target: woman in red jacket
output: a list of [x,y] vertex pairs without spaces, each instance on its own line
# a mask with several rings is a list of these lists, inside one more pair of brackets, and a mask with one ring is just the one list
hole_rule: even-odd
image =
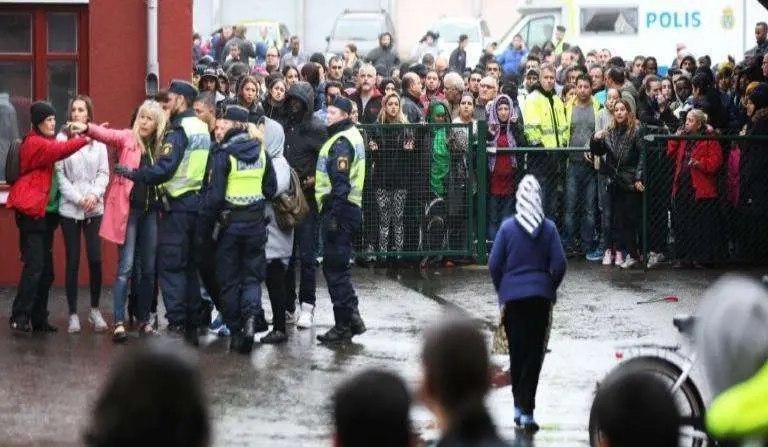
[[[717,173],[723,163],[722,148],[717,140],[704,140],[690,141],[670,140],[668,144],[667,155],[675,159],[676,165],[672,188],[673,220],[677,261],[676,267],[704,267],[716,261],[721,250],[719,220],[719,212],[717,200]],[[702,110],[694,109],[688,113],[684,126],[676,134],[681,135],[700,135],[712,131],[707,125],[707,116]]]
[[16,211],[16,222],[19,229],[21,258],[23,265],[21,277],[13,305],[10,326],[13,333],[42,332],[56,332],[57,328],[48,323],[48,293],[53,280],[53,264],[52,255],[53,233],[58,222],[58,189],[54,180],[54,162],[65,159],[88,143],[87,138],[77,137],[65,142],[55,141],[55,109],[47,102],[34,102],[30,111],[33,128],[25,137],[20,148],[20,177],[11,187],[6,206]]

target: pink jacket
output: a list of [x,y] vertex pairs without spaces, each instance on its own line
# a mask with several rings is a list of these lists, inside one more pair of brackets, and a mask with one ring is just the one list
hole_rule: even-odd
[[[133,186],[133,181],[120,176],[112,174],[106,194],[104,213],[99,234],[103,239],[120,245],[124,244],[130,210],[130,196]],[[138,143],[131,129],[115,130],[99,126],[91,123],[88,129],[87,135],[92,138],[105,144],[111,148],[118,149],[118,163],[132,169],[139,168],[141,157],[141,147]]]

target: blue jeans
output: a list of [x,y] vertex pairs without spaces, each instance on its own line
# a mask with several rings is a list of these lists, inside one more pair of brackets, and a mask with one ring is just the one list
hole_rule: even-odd
[[117,277],[113,285],[114,322],[124,322],[128,281],[132,276],[134,265],[134,258],[138,247],[141,264],[138,292],[137,319],[141,322],[148,322],[150,309],[154,292],[156,252],[158,245],[158,212],[145,213],[141,211],[131,210],[128,220],[124,244],[119,247],[119,260]]
[[611,196],[609,190],[609,185],[610,179],[607,175],[599,174],[598,177],[598,204],[601,215],[601,226],[600,249],[604,250],[609,248],[613,248],[614,242],[612,230],[612,207]]
[[566,177],[566,192],[564,236],[563,243],[566,249],[574,248],[577,218],[581,217],[580,231],[581,235],[581,249],[590,250],[593,244],[595,223],[595,212],[597,196],[597,173],[593,167],[582,162],[569,162]]
[[316,299],[316,256],[318,241],[318,228],[319,216],[315,204],[310,204],[310,211],[301,221],[295,230],[295,239],[294,250],[286,274],[287,285],[286,289],[287,297],[286,309],[290,312],[295,311],[295,303],[297,298],[295,273],[297,257],[300,261],[300,274],[298,298],[300,302],[315,305]]
[[488,240],[494,241],[497,233],[501,225],[505,219],[514,215],[515,209],[515,198],[513,195],[505,196],[488,195],[488,215],[487,232]]

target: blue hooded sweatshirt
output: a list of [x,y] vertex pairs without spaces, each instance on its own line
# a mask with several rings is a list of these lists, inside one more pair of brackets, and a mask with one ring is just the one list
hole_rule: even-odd
[[566,272],[566,258],[556,225],[544,216],[539,182],[531,175],[526,175],[519,184],[516,199],[516,215],[504,221],[497,234],[489,260],[489,269],[498,297],[499,304],[503,305],[507,302],[532,298],[556,300],[557,296],[556,292]]

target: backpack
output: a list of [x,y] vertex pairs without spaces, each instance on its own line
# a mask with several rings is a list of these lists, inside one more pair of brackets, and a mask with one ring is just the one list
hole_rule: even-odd
[[5,164],[5,180],[8,185],[13,185],[19,178],[21,174],[21,166],[20,151],[22,140],[20,139],[14,139],[11,143],[6,155]]
[[300,180],[295,170],[291,169],[291,186],[288,192],[284,193],[273,199],[275,215],[278,227],[284,232],[289,231],[295,228],[304,216],[308,214],[310,210],[309,206],[303,193]]

